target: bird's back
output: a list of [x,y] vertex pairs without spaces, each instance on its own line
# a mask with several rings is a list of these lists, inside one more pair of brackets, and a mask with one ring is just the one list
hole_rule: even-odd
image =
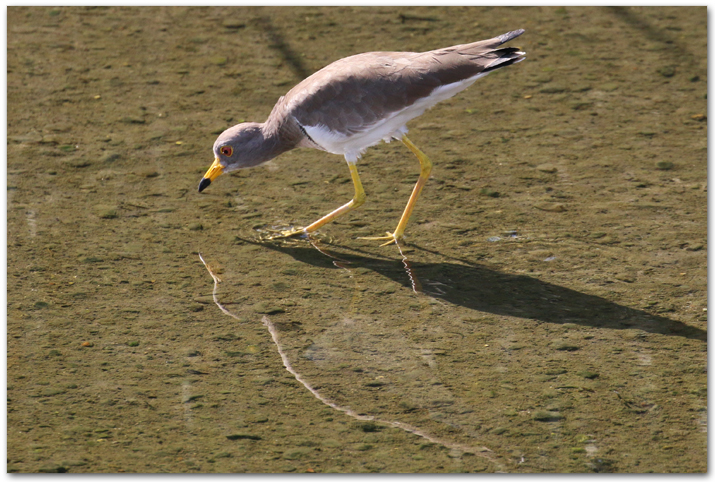
[[498,48],[501,44],[520,35],[524,30],[517,30],[492,39],[419,53],[409,52],[369,52],[341,59],[329,65],[302,81],[279,100],[267,122],[283,122],[287,119],[297,122],[303,132],[317,144],[311,146],[342,154],[351,149],[361,151],[398,131],[409,120],[423,113],[426,109],[466,88],[478,78],[496,69],[522,60],[524,53],[515,48]]

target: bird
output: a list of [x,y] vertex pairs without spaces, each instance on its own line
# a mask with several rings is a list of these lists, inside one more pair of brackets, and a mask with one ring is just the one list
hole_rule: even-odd
[[345,156],[355,190],[353,198],[347,203],[305,227],[282,231],[277,237],[311,234],[338,217],[363,204],[366,198],[357,168],[357,162],[366,149],[383,141],[400,140],[420,161],[420,175],[395,230],[383,236],[360,238],[371,240],[387,241],[382,246],[403,241],[406,227],[417,200],[432,170],[432,161],[407,138],[407,122],[423,114],[427,109],[469,87],[478,79],[496,70],[523,61],[526,53],[517,47],[499,47],[524,33],[524,29],[519,29],[485,40],[423,52],[369,52],[341,58],[304,79],[278,100],[264,123],[245,122],[229,128],[219,135],[213,146],[214,161],[199,183],[199,194],[223,173],[258,166],[292,149],[302,147],[316,149]]

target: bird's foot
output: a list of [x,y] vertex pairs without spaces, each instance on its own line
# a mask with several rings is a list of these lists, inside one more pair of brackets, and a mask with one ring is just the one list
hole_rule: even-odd
[[358,239],[367,240],[374,240],[381,241],[386,240],[388,241],[380,245],[380,247],[386,246],[392,244],[399,244],[403,241],[403,237],[401,235],[399,236],[394,233],[386,232],[387,236],[369,237],[358,237]]
[[307,235],[304,228],[299,228],[291,227],[284,229],[276,229],[264,228],[260,230],[263,239],[270,240],[277,240],[301,236]]

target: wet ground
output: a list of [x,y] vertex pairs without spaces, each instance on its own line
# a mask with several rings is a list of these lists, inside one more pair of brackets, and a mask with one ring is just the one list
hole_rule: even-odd
[[[8,472],[703,472],[707,470],[706,306],[707,8],[386,8],[9,8],[8,13],[8,155],[7,178],[8,254]],[[223,176],[201,195],[195,188],[212,160],[211,146],[218,132],[243,120],[264,121],[276,99],[304,77],[339,57],[370,50],[424,50],[488,38],[519,27],[528,31],[514,43],[529,53],[526,61],[488,76],[410,124],[410,137],[436,164],[411,221],[404,250],[355,238],[393,230],[419,171],[417,161],[399,142],[372,148],[358,164],[368,196],[365,206],[323,229],[314,241],[265,242],[260,228],[307,224],[348,200],[353,190],[342,158],[314,150],[291,151],[261,168]]]

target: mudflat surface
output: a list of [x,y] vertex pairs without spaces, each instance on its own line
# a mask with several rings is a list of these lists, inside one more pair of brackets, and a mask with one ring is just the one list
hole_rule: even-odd
[[[703,472],[707,470],[706,306],[707,8],[369,8],[9,8],[8,13],[8,120],[7,210],[8,246],[8,472]],[[266,242],[259,233],[264,227],[308,224],[352,197],[349,173],[342,158],[314,150],[295,150],[259,168],[220,177],[201,195],[195,188],[211,162],[214,138],[224,129],[243,120],[263,121],[280,95],[306,76],[340,57],[372,50],[425,50],[487,38],[519,28],[527,32],[513,43],[529,53],[526,61],[493,74],[409,124],[411,138],[436,164],[407,230],[408,246],[402,250],[355,238],[393,230],[418,174],[417,160],[400,142],[375,146],[358,164],[368,196],[366,205],[327,227],[312,241]],[[213,301],[214,282],[198,253],[220,280]]]

